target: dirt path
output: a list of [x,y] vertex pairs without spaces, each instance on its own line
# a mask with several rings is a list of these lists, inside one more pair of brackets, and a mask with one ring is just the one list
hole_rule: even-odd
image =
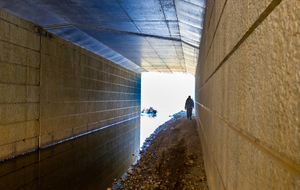
[[113,190],[124,189],[134,189],[138,190],[142,189],[149,190],[167,189],[194,190],[208,190],[200,141],[195,120],[187,120],[185,114],[181,113],[174,116],[174,118],[158,128],[146,141],[140,153],[140,159],[127,172],[112,188]]

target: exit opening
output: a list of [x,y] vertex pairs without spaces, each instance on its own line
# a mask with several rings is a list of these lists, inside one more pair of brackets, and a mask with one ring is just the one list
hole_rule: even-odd
[[141,111],[148,109],[151,107],[155,110],[157,110],[156,116],[151,115],[142,113],[141,120],[140,146],[142,146],[146,138],[150,136],[155,130],[158,127],[167,121],[172,118],[172,115],[183,110],[184,110],[185,102],[189,94],[194,101],[195,93],[195,78],[193,75],[180,73],[167,74],[163,73],[150,73],[142,73],[141,80]]

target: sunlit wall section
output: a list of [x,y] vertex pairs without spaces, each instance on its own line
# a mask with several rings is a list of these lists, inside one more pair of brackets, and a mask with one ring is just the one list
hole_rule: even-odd
[[299,12],[300,2],[296,0],[284,1],[277,0],[263,1],[208,0],[196,76],[197,120],[204,153],[206,172],[210,189],[252,189],[300,189],[300,158],[299,153],[300,147],[299,88],[300,90],[299,65],[299,29],[298,25],[300,18]]

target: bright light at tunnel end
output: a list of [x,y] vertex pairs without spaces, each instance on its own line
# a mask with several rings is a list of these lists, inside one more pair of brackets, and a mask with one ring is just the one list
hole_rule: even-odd
[[177,73],[170,74],[149,72],[147,73],[141,73],[141,109],[152,107],[158,111],[158,114],[167,114],[171,115],[185,109],[184,108],[185,102],[188,96],[190,95],[194,101],[195,93],[195,77],[189,74]]

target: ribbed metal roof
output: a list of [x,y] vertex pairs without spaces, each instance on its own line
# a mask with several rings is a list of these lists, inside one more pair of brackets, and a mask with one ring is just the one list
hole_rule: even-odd
[[20,0],[0,0],[0,8],[36,24],[42,27],[46,30],[78,45],[108,59],[118,64],[136,72],[145,72],[149,71],[169,73],[178,72],[189,73],[194,75],[198,57],[206,0]]

